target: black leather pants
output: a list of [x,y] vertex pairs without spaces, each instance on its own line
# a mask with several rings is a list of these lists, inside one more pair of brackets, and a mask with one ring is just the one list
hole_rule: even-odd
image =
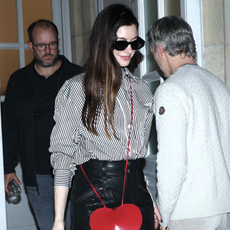
[[[115,161],[111,162],[107,161],[90,160],[89,162],[83,164],[83,167],[89,179],[99,194],[102,200],[108,208],[113,208],[121,205],[123,186],[124,177],[125,161]],[[150,195],[147,190],[141,165],[141,160],[130,160],[128,164],[127,178],[125,190],[124,203],[131,203],[137,205],[140,209],[142,213],[143,219],[141,230],[154,230],[154,210],[152,201]],[[74,226],[73,230],[90,230],[89,219],[92,212],[98,208],[103,207],[101,202],[93,190],[79,166],[74,179],[71,198],[72,210],[72,221]]]

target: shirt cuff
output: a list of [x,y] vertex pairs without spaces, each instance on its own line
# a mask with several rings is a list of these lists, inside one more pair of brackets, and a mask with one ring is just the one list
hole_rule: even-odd
[[58,187],[63,186],[61,187],[66,187],[70,188],[71,186],[71,182],[73,175],[73,173],[71,171],[67,170],[54,170],[54,187]]

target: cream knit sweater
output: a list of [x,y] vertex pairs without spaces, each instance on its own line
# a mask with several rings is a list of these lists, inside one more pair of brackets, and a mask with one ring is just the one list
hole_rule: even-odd
[[210,72],[196,65],[185,65],[181,67],[163,83],[159,86],[155,94],[155,112],[158,137],[157,172],[158,183],[157,184],[158,194],[157,203],[162,216],[163,226],[167,226],[170,220],[188,219],[206,217],[220,214],[230,212],[230,91],[224,83]]

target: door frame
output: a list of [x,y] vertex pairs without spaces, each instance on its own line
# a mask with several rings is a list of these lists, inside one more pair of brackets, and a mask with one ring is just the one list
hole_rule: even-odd
[[193,35],[196,43],[197,59],[197,64],[202,67],[203,67],[204,63],[204,45],[203,26],[203,7],[202,0],[192,0],[194,1],[188,0],[181,0],[181,16],[188,22],[191,27],[193,31]]
[[[203,67],[204,63],[204,58],[203,60],[204,54],[204,47],[203,26],[203,13],[202,0],[180,0],[181,17],[185,19],[186,23],[187,21],[191,27],[193,31],[193,35],[196,43],[197,57],[197,64],[202,67]],[[158,2],[158,18],[161,18],[165,16],[164,7],[164,0],[157,0]]]

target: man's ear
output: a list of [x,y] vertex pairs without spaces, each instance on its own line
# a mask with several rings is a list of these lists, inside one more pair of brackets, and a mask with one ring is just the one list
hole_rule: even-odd
[[159,43],[157,48],[158,52],[159,55],[163,56],[165,53],[165,51],[161,43]]
[[32,42],[28,41],[28,43],[27,44],[29,49],[32,54],[33,52],[33,46]]

